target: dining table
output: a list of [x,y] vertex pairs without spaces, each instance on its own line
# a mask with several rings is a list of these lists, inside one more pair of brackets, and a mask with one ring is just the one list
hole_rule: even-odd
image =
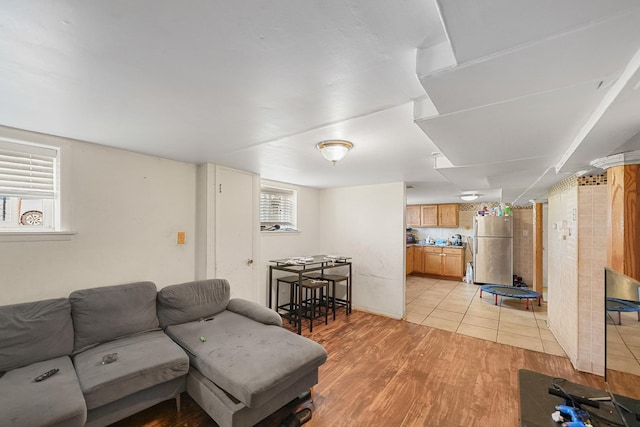
[[[280,271],[299,275],[297,284],[301,284],[307,274],[314,272],[321,272],[323,275],[325,270],[343,267],[348,267],[348,273],[347,300],[348,301],[347,312],[351,311],[351,300],[350,289],[352,289],[352,266],[351,257],[346,256],[326,255],[315,255],[311,256],[293,257],[279,259],[269,260],[268,296],[269,308],[273,308],[272,303],[273,282],[274,278],[273,271]],[[301,335],[302,327],[302,286],[298,286],[297,323],[297,332]]]

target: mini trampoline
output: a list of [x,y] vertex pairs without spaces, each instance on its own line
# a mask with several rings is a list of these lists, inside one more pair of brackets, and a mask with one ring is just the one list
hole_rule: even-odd
[[537,299],[538,305],[541,306],[540,297],[541,297],[540,293],[533,291],[527,288],[502,285],[489,284],[480,286],[480,298],[482,298],[482,291],[496,295],[495,296],[495,305],[498,305],[498,296],[505,297],[509,297],[521,299],[525,299],[526,303],[526,308],[528,311],[529,305],[529,299]]
[[621,312],[638,312],[638,321],[640,321],[640,305],[624,300],[619,299],[615,298],[607,298],[606,305],[606,310],[618,312],[619,325],[621,325]]

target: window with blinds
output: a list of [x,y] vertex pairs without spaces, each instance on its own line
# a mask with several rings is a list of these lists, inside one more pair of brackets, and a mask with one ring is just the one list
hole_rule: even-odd
[[262,186],[260,194],[260,222],[262,231],[297,231],[297,193],[293,190],[271,187],[266,187]]
[[0,139],[0,228],[5,229],[21,229],[38,228],[53,229],[57,192],[57,166],[58,152],[57,148]]

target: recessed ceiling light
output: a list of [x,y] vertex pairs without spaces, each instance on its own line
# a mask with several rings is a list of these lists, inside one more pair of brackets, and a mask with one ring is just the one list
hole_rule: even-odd
[[460,196],[460,200],[461,199],[465,201],[471,201],[476,200],[479,196],[479,194],[475,193],[470,193],[468,194],[464,194]]

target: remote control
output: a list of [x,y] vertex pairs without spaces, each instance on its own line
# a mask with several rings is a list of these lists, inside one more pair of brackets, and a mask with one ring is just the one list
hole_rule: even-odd
[[42,374],[35,378],[36,383],[37,382],[40,382],[52,376],[58,372],[59,372],[59,369],[55,368]]

